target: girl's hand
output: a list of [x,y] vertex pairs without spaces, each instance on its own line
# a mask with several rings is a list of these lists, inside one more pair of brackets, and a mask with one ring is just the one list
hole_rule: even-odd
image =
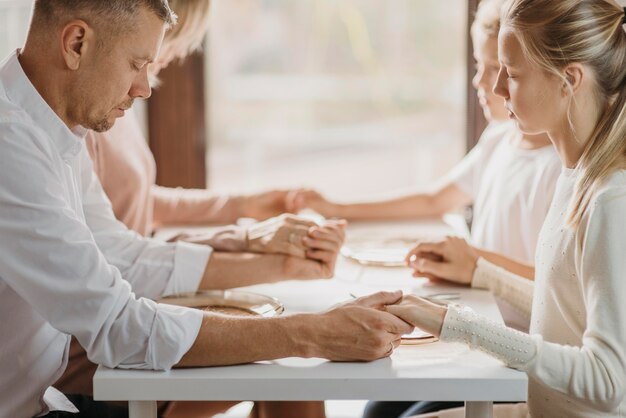
[[447,307],[442,305],[436,304],[414,295],[405,295],[399,303],[392,305],[387,305],[385,309],[390,313],[396,316],[414,326],[420,329],[436,336],[440,335],[446,313],[447,313]]
[[413,276],[418,277],[424,276],[447,280],[453,282],[466,285],[471,284],[472,279],[476,265],[479,256],[476,250],[463,239],[458,237],[446,237],[443,241],[432,243],[419,243],[407,254],[406,259],[408,266],[414,269]]

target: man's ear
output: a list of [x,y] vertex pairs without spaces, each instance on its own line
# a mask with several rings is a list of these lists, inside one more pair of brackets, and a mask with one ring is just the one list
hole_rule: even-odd
[[82,59],[87,51],[93,44],[93,31],[85,21],[81,20],[73,20],[64,26],[61,33],[62,55],[67,67],[72,70],[78,70]]
[[567,95],[577,92],[581,86],[585,77],[585,69],[582,64],[576,63],[572,63],[563,68],[563,75],[566,81],[565,85],[564,94]]

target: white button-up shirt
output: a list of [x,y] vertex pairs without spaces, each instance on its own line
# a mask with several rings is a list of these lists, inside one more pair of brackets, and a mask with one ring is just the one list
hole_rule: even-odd
[[192,345],[199,331],[202,317],[200,311],[158,304],[134,295],[150,298],[197,289],[211,252],[211,248],[182,243],[166,244],[140,237],[115,219],[109,202],[100,186],[83,143],[84,130],[71,131],[40,96],[21,68],[16,52],[0,64],[0,417],[25,418],[44,414],[49,409],[43,393],[60,377],[67,363],[70,335],[74,335],[85,349],[91,361],[111,367],[167,369],[176,364]]

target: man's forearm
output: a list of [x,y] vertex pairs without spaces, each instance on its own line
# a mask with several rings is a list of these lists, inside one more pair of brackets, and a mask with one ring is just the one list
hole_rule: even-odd
[[307,314],[293,315],[275,318],[254,318],[217,315],[206,313],[200,331],[195,343],[179,362],[178,367],[209,366],[240,364],[263,360],[270,360],[293,356],[310,357],[315,354],[309,343],[307,328]]
[[234,253],[218,252],[213,252],[208,262],[199,288],[207,290],[210,289],[227,289],[263,283],[271,283],[279,281],[286,278],[285,269],[285,264],[286,256],[277,254]]
[[399,303],[402,293],[398,292],[381,292],[338,305],[326,311],[317,314],[305,313],[272,318],[229,316],[205,312],[200,330],[192,346],[179,362],[178,367],[225,365],[236,364],[289,357],[316,357],[339,361],[369,361],[390,355],[399,343],[401,335],[412,332],[414,327],[384,310],[385,306]]

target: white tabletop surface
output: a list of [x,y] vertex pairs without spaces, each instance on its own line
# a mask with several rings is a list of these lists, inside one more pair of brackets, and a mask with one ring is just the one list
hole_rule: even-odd
[[[337,399],[412,400],[523,401],[527,395],[527,378],[525,374],[505,367],[502,363],[482,353],[469,350],[465,345],[436,342],[418,346],[401,346],[391,357],[368,363],[340,363],[317,359],[292,358],[237,366],[177,369],[166,372],[157,371],[115,370],[100,367],[94,378],[94,397],[99,400],[323,400]],[[442,292],[459,292],[462,303],[495,320],[502,320],[491,293],[459,287],[443,287],[430,284],[427,280],[411,278],[408,268],[379,268],[365,267],[341,258],[335,279],[300,282],[295,281],[249,287],[244,289],[276,297],[285,304],[285,313],[319,311],[351,298],[350,293],[359,296],[382,290],[400,290],[425,295]],[[360,224],[351,226],[349,233],[401,234],[405,237],[411,234],[418,235],[427,231],[429,236],[442,235],[452,232],[451,227],[435,222],[411,223]]]

